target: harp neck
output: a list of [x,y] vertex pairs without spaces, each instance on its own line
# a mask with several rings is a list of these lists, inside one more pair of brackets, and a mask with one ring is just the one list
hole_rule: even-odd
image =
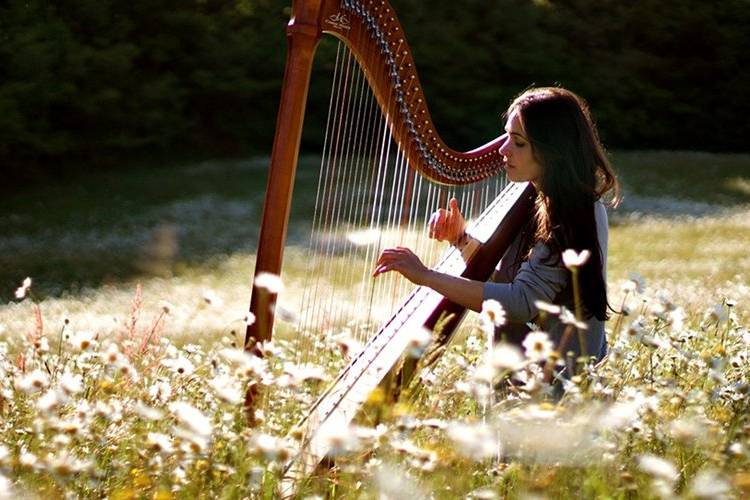
[[503,136],[468,152],[461,152],[449,147],[438,133],[432,119],[406,36],[393,8],[387,0],[318,0],[310,1],[296,0],[293,6],[292,18],[288,28],[290,36],[316,36],[326,33],[338,38],[348,46],[362,68],[383,113],[387,118],[393,137],[408,159],[412,168],[434,181],[445,184],[467,184],[477,182],[496,174],[503,167],[503,159],[497,151]]

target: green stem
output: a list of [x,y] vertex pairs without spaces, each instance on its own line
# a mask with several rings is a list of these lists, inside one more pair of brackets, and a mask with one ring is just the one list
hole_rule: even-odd
[[[571,269],[573,286],[574,296],[575,314],[576,318],[579,322],[583,322],[583,312],[578,273],[578,269],[574,267]],[[585,342],[585,332],[580,328],[578,328],[578,334],[581,356],[587,359],[587,352]]]

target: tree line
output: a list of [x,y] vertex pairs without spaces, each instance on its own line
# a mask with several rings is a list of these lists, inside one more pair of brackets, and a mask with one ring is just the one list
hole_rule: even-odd
[[[232,155],[270,153],[286,50],[284,28],[289,16],[288,0],[8,0],[0,8],[0,170],[5,178],[25,177],[31,172],[54,173],[80,164],[90,168],[119,164],[142,155]],[[605,143],[612,148],[748,151],[750,105],[750,1],[705,2],[693,0],[639,0],[631,3],[612,0],[430,0],[392,0],[410,41],[434,118],[448,143],[457,148],[471,148],[497,133],[501,114],[511,98],[530,85],[562,84],[584,96],[592,107]],[[325,100],[327,79],[314,78],[309,95]],[[310,107],[309,122],[318,124],[326,106]],[[306,144],[319,140],[313,131]]]

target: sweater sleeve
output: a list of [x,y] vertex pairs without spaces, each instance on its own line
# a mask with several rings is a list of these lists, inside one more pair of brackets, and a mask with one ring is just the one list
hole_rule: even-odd
[[[538,310],[534,303],[539,299],[551,303],[566,284],[568,279],[568,272],[559,259],[550,259],[550,250],[545,244],[537,244],[530,255],[529,260],[523,263],[513,281],[509,283],[499,283],[489,282],[485,283],[483,291],[483,300],[494,299],[501,303],[509,320],[515,322],[526,322],[536,317]],[[549,261],[558,261],[556,265],[551,265]]]

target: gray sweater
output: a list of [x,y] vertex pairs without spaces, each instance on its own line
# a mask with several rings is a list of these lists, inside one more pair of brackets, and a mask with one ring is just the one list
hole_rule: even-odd
[[[534,247],[527,261],[522,261],[520,234],[504,255],[490,281],[484,285],[483,300],[494,299],[501,303],[506,312],[507,324],[496,333],[496,340],[502,337],[513,343],[520,343],[529,329],[525,323],[537,322],[539,328],[549,333],[551,339],[557,349],[566,326],[556,317],[548,317],[543,324],[539,324],[539,312],[534,302],[539,300],[564,306],[574,312],[573,296],[568,285],[569,273],[560,259],[548,259],[551,250],[545,245],[540,243]],[[604,329],[604,322],[592,317],[586,320],[588,329],[585,333],[586,354],[600,359],[607,353],[607,344]],[[597,235],[601,252],[602,271],[606,286],[607,245],[608,241],[608,220],[606,210],[602,202],[598,201],[595,205],[595,218]],[[578,356],[581,352],[578,335],[571,335],[562,354],[572,350]],[[557,265],[548,265],[548,260],[556,261]]]

